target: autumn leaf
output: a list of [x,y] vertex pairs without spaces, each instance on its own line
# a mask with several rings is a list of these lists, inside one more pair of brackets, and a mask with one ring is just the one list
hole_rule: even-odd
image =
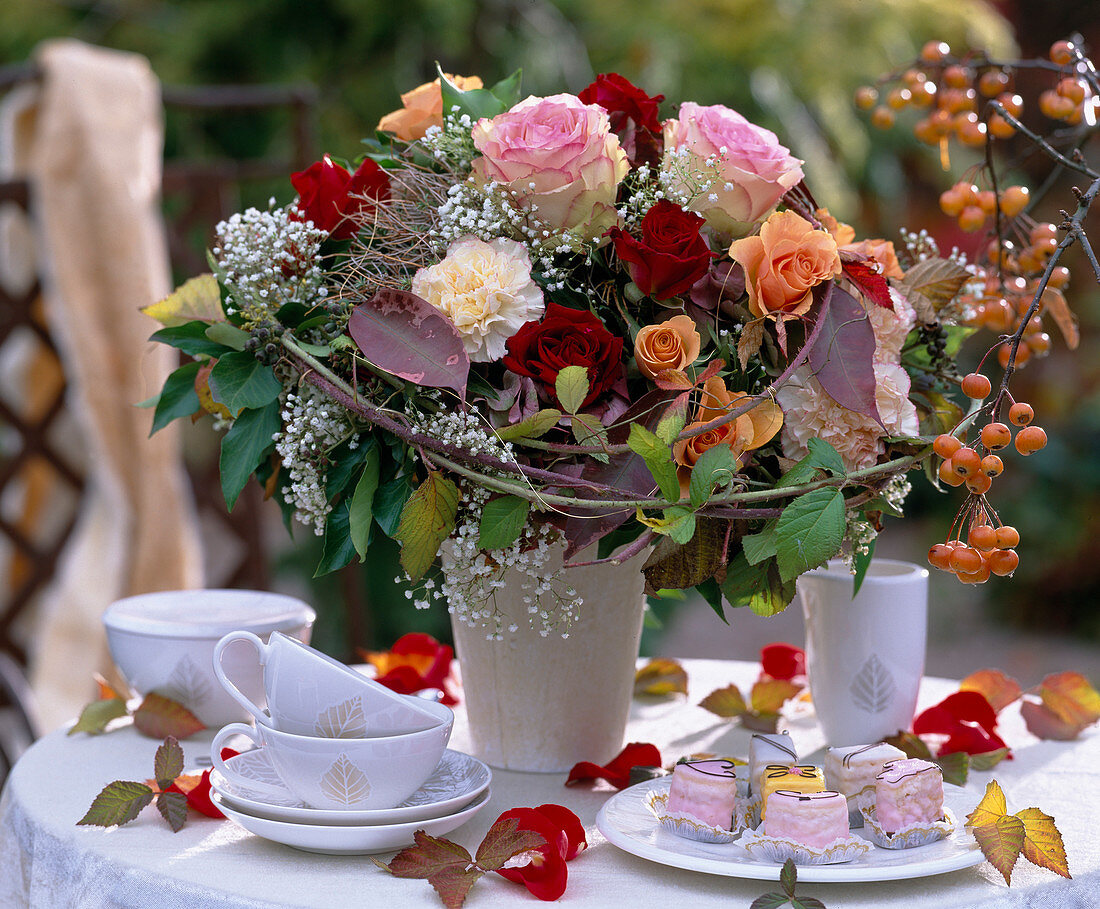
[[386,867],[395,877],[428,879],[449,867],[456,865],[467,867],[473,863],[473,856],[462,846],[444,838],[436,838],[422,831],[416,831],[414,835],[414,846],[408,847],[397,854]]
[[1061,290],[1048,286],[1044,291],[1042,297],[1042,304],[1046,311],[1050,313],[1061,332],[1068,348],[1073,351],[1078,347],[1080,336],[1077,317],[1070,309],[1065,297]]
[[522,853],[528,852],[546,845],[546,839],[536,832],[519,828],[519,819],[512,817],[505,817],[497,820],[489,830],[476,852],[476,864],[486,871],[495,871],[501,868],[512,858]]
[[1020,810],[1015,815],[1023,824],[1024,830],[1023,855],[1032,863],[1052,871],[1066,878],[1071,878],[1061,834],[1054,823],[1054,818],[1033,807]]
[[202,274],[188,280],[166,297],[156,303],[143,307],[140,311],[167,326],[178,325],[195,320],[211,322],[225,319],[221,303],[220,290],[216,277],[212,274]]
[[676,660],[664,658],[651,659],[647,664],[636,671],[634,686],[634,696],[665,696],[678,693],[688,694],[687,674],[682,665]]
[[187,708],[175,701],[155,692],[149,692],[133,715],[135,726],[143,735],[162,739],[170,736],[179,739],[184,739],[206,728]]
[[1041,739],[1064,741],[1075,740],[1080,731],[1079,727],[1060,718],[1044,704],[1030,699],[1026,699],[1021,703],[1020,712],[1029,732]]
[[165,791],[156,796],[156,807],[174,832],[178,832],[186,823],[188,803],[186,796],[179,792]]
[[1016,816],[1002,815],[993,823],[974,828],[973,833],[986,859],[1004,876],[1006,883],[1010,885],[1011,873],[1023,849],[1025,834],[1025,823]]
[[699,706],[722,718],[738,718],[748,711],[748,707],[740,691],[736,685],[732,684],[724,688],[713,691],[700,702]]
[[900,731],[897,735],[885,738],[884,741],[905,752],[907,757],[931,761],[932,757],[931,751],[925,742],[914,734]]
[[986,790],[981,800],[972,812],[967,817],[967,826],[979,827],[995,823],[997,819],[1007,814],[1007,806],[1004,793],[996,780],[991,780],[987,785]]
[[93,734],[98,734],[103,732],[112,720],[126,715],[128,711],[126,702],[120,698],[96,700],[90,703],[83,709],[78,719],[68,731],[67,735],[72,735],[82,732]]
[[1100,694],[1081,674],[1073,672],[1064,672],[1045,677],[1040,685],[1039,694],[1046,706],[1064,722],[1084,728],[1100,719]]
[[1021,696],[1021,689],[1019,683],[1014,679],[998,670],[992,669],[982,669],[968,676],[960,682],[960,691],[975,691],[983,695],[993,708],[994,712],[998,713]]
[[803,688],[787,680],[779,679],[766,679],[755,683],[750,693],[750,705],[753,712],[765,714],[777,714],[785,702],[798,694]]
[[93,678],[97,686],[99,700],[127,699],[123,695],[116,691],[112,684],[107,681],[99,672],[93,673]]
[[969,755],[964,752],[955,752],[935,758],[935,762],[940,768],[944,782],[959,786],[965,786],[968,778],[971,760]]

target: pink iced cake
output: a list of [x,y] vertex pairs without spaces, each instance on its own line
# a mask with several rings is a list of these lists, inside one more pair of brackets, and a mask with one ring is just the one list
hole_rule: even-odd
[[831,747],[826,750],[824,767],[826,782],[829,786],[847,797],[852,797],[867,787],[874,788],[875,779],[888,762],[906,759],[905,753],[899,749],[886,743],[880,743],[838,747]]
[[736,773],[734,764],[728,760],[717,759],[676,763],[673,773],[667,807],[668,812],[688,815],[704,823],[726,830],[731,829],[736,799]]
[[943,818],[943,795],[942,772],[936,764],[922,759],[904,759],[888,762],[876,779],[876,814],[879,825],[888,833],[893,833],[911,824],[931,823]]
[[825,790],[814,792],[804,792],[781,789],[769,795],[763,831],[766,836],[788,839],[812,847],[820,848],[849,835],[849,818],[846,798],[838,792]]

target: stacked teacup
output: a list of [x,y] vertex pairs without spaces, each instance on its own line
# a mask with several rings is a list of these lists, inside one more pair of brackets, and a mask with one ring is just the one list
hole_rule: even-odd
[[[437,834],[453,829],[474,814],[488,799],[489,770],[475,758],[447,749],[454,718],[450,708],[428,699],[398,694],[292,637],[274,632],[266,643],[248,631],[235,631],[220,639],[214,650],[214,670],[225,691],[255,718],[255,725],[231,723],[216,733],[211,748],[214,796],[224,813],[258,835],[307,850],[342,853],[389,851],[412,842],[416,828]],[[256,651],[262,671],[266,710],[249,699],[226,673],[223,659],[229,647],[237,650],[249,644]],[[251,741],[251,750],[224,760],[222,747],[239,736]]]

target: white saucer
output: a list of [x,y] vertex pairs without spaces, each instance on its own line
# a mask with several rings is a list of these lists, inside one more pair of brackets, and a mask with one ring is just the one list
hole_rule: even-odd
[[347,855],[392,852],[414,843],[414,831],[423,830],[433,836],[443,835],[457,828],[478,813],[489,801],[491,793],[485,790],[474,802],[456,813],[442,817],[406,823],[357,826],[345,825],[317,825],[287,822],[257,817],[233,808],[217,791],[211,797],[216,806],[229,818],[249,832],[266,839],[308,852],[338,855]]
[[284,822],[323,825],[359,826],[406,823],[444,816],[469,804],[489,786],[492,772],[483,762],[462,752],[447,750],[431,776],[416,792],[397,807],[386,809],[337,810],[312,808],[300,801],[281,781],[262,749],[254,749],[228,759],[225,764],[242,776],[276,786],[286,794],[283,798],[251,791],[213,770],[211,777],[212,787],[230,807],[258,818]]

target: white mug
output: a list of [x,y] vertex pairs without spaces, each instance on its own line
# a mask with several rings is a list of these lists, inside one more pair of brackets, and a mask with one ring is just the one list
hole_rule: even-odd
[[[246,631],[234,631],[221,638],[214,649],[214,671],[224,689],[262,725],[296,735],[349,739],[389,736],[425,730],[440,725],[440,720],[423,699],[406,697],[392,691],[334,659],[288,636],[274,632],[266,645],[258,636]],[[238,641],[248,643],[258,652],[267,702],[267,712],[256,705],[226,674],[223,659],[226,649]]]
[[[211,758],[218,771],[233,784],[260,797],[266,796],[285,799],[287,789],[312,808],[338,810],[381,809],[395,807],[419,789],[437,767],[448,742],[453,724],[453,713],[442,704],[429,704],[436,713],[436,724],[431,729],[400,735],[353,739],[340,739],[295,735],[277,730],[265,725],[229,724],[216,733],[211,746]],[[221,748],[234,735],[245,736],[266,755],[284,787],[240,775],[221,758]]]

